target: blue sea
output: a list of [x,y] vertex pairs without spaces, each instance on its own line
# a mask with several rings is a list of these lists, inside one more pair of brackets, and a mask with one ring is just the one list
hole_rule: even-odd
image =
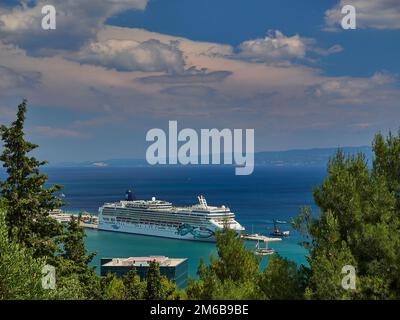
[[[237,220],[245,227],[247,233],[259,233],[267,235],[273,228],[271,223],[273,219],[289,221],[298,214],[299,207],[310,206],[317,212],[312,195],[313,188],[322,182],[326,174],[325,168],[256,167],[254,173],[248,176],[235,176],[233,167],[171,167],[136,167],[128,168],[96,167],[72,168],[46,168],[45,172],[49,174],[49,182],[64,185],[65,203],[64,210],[73,212],[86,211],[97,215],[98,207],[104,203],[123,199],[127,189],[132,189],[138,199],[149,199],[154,196],[159,199],[167,200],[177,205],[190,205],[196,203],[198,194],[203,194],[210,205],[227,205],[236,215]],[[188,258],[190,276],[195,277],[200,258],[208,262],[211,255],[217,255],[215,244],[152,237],[91,230],[86,230],[86,244],[89,251],[98,253],[92,263],[99,270],[99,262],[101,257],[121,257],[159,255]],[[298,263],[306,263],[306,251],[299,244],[300,238],[289,225],[282,225],[281,230],[291,230],[291,236],[279,242],[272,242],[268,245],[282,255]],[[260,268],[266,267],[268,257],[264,257]],[[246,247],[254,248],[255,242],[246,242]]]

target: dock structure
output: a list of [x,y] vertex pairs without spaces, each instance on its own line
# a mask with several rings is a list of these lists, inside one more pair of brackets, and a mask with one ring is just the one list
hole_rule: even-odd
[[260,241],[269,242],[282,241],[282,239],[280,238],[276,238],[268,237],[263,235],[255,234],[242,234],[241,237],[242,239],[252,241]]
[[98,227],[98,224],[96,223],[90,223],[80,222],[80,224],[83,228],[92,229],[96,229],[97,231]]
[[101,258],[101,263],[100,267],[101,275],[105,277],[108,273],[112,273],[120,278],[127,274],[129,271],[134,270],[141,279],[146,279],[151,260],[159,263],[160,274],[168,278],[169,280],[174,281],[179,288],[183,288],[187,286],[188,272],[188,258],[171,258],[163,256],[148,256],[146,257],[114,258]]
[[[50,217],[54,218],[54,219],[63,224],[67,223],[71,220],[71,216],[72,217],[78,218],[79,214],[77,213],[71,213],[65,212],[60,209],[56,209],[50,212]],[[90,214],[86,212],[82,212],[81,217],[80,225],[85,228],[93,229],[97,229],[98,227],[98,217]]]

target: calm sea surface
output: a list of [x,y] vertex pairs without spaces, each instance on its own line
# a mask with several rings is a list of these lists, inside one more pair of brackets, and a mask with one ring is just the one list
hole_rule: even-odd
[[[299,207],[307,205],[315,208],[312,197],[312,189],[323,181],[325,174],[325,168],[275,168],[257,167],[251,176],[234,176],[234,168],[222,167],[207,168],[203,167],[158,167],[106,168],[46,168],[50,184],[58,183],[64,185],[65,203],[65,210],[74,212],[83,210],[96,214],[99,206],[106,202],[122,200],[127,189],[133,189],[138,199],[149,199],[153,196],[172,202],[177,205],[190,205],[197,202],[197,195],[203,194],[211,205],[227,205],[236,215],[238,221],[250,232],[267,234],[272,230],[271,219],[288,220],[297,215]],[[92,264],[98,266],[101,257],[119,257],[161,255],[172,257],[184,257],[189,259],[189,274],[195,277],[200,257],[208,261],[211,254],[216,254],[215,244],[177,240],[100,231],[87,230],[86,244],[89,251],[98,253]],[[285,225],[281,227],[291,231],[291,237],[280,242],[272,242],[269,246],[277,250],[281,255],[300,263],[305,263],[305,250],[298,245],[299,238],[290,227]],[[255,242],[246,242],[248,248],[254,248]],[[267,256],[262,261],[261,268],[267,264]]]

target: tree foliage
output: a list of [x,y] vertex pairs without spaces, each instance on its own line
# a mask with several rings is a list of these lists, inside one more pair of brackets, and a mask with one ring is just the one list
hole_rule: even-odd
[[180,297],[176,290],[176,285],[165,277],[166,276],[161,276],[160,272],[160,268],[159,264],[155,261],[150,261],[149,267],[146,278],[146,290],[144,294],[144,298],[148,300],[170,300],[179,299]]
[[45,263],[44,259],[35,259],[32,257],[31,250],[23,247],[18,243],[9,240],[8,229],[5,222],[5,213],[4,209],[0,209],[0,300],[11,299],[41,299],[46,297],[46,292],[42,289],[41,282],[41,271]]
[[[0,297],[4,299],[16,299],[20,298],[37,299],[45,298],[62,299],[179,299],[175,284],[160,275],[159,265],[152,263],[149,272],[149,281],[141,280],[136,274],[129,274],[121,280],[113,274],[101,279],[97,275],[94,268],[89,265],[95,254],[87,254],[84,241],[85,233],[80,225],[81,217],[72,217],[65,228],[49,215],[50,211],[61,206],[63,202],[54,194],[62,188],[58,185],[46,188],[47,176],[38,170],[46,163],[28,155],[39,146],[25,140],[24,129],[27,107],[25,99],[18,107],[17,118],[10,126],[0,125],[0,134],[4,145],[0,160],[5,168],[8,176],[6,180],[0,182],[0,186],[2,197],[0,203],[3,208],[0,225]],[[42,290],[41,285],[41,268],[48,263],[56,268],[57,290]]]
[[67,231],[63,238],[63,244],[64,250],[63,257],[71,261],[76,268],[75,272],[80,273],[86,272],[90,269],[89,264],[92,260],[96,254],[92,253],[89,255],[86,254],[86,249],[84,239],[86,236],[83,228],[80,224],[82,218],[81,214],[76,218],[72,215],[67,225],[66,231]]
[[131,270],[131,271],[127,273],[123,279],[123,282],[125,290],[125,298],[128,300],[140,300],[144,299],[146,290],[147,288],[147,282],[141,280],[139,275],[138,277],[135,270]]
[[[400,198],[399,194],[400,176],[400,136],[396,137],[390,134],[386,139],[379,133],[373,143],[375,159],[370,169],[364,155],[346,156],[340,149],[328,164],[328,174],[323,184],[314,190],[314,198],[321,211],[316,219],[308,210],[301,213],[295,225],[299,230],[305,231],[310,238],[309,246],[310,254],[309,280],[306,297],[318,299],[391,299],[400,297],[400,212],[399,208]],[[341,287],[342,269],[346,264],[356,267],[356,290],[345,290]]]
[[[49,212],[63,203],[54,195],[62,187],[56,186],[45,188],[47,176],[40,173],[40,167],[46,163],[28,155],[38,146],[25,140],[24,129],[26,110],[26,100],[18,108],[17,119],[8,126],[0,126],[0,133],[4,146],[0,159],[7,172],[8,178],[0,183],[1,194],[0,205],[0,299],[127,299],[131,300],[142,299],[158,300],[187,298],[194,299],[400,299],[400,135],[376,135],[372,145],[375,157],[371,167],[362,154],[347,156],[340,149],[328,164],[326,177],[322,184],[314,190],[314,199],[321,211],[316,215],[308,208],[302,208],[293,225],[304,237],[303,245],[309,250],[308,266],[300,266],[278,255],[271,256],[266,270],[260,270],[260,258],[246,248],[243,241],[231,230],[226,228],[216,235],[218,257],[211,257],[209,266],[201,259],[198,270],[199,280],[191,279],[185,295],[178,291],[175,284],[161,275],[159,266],[155,261],[151,262],[146,279],[141,279],[133,270],[121,279],[112,274],[98,278],[94,268],[89,266],[94,254],[87,254],[84,242],[85,233],[80,224],[80,218],[72,218],[66,228],[49,216]],[[55,290],[45,290],[41,285],[42,269],[45,264],[55,265],[57,274],[57,285]],[[342,287],[343,269],[347,264],[356,268],[356,290],[347,290]]]
[[3,151],[0,156],[0,160],[5,168],[8,176],[6,180],[0,182],[1,193],[7,205],[7,211],[6,222],[9,230],[9,234],[14,233],[18,242],[22,243],[33,248],[36,256],[52,256],[57,249],[57,244],[53,239],[62,234],[62,228],[52,219],[48,217],[50,211],[61,206],[62,202],[55,196],[55,192],[59,191],[62,187],[57,185],[46,188],[44,186],[47,180],[47,175],[40,173],[39,168],[45,164],[45,161],[39,161],[28,154],[39,146],[25,140],[24,126],[25,122],[27,108],[25,99],[18,107],[17,119],[8,127],[4,125],[0,125],[0,135],[3,142]]
[[268,265],[265,271],[260,274],[258,285],[264,299],[271,300],[298,300],[303,298],[306,283],[306,279],[302,267],[300,268],[293,262],[276,254],[274,254],[269,258]]
[[209,267],[201,260],[198,270],[199,280],[190,280],[187,292],[188,298],[193,299],[244,299],[257,298],[255,292],[256,288],[255,284],[258,276],[260,259],[252,252],[246,249],[242,240],[238,238],[236,232],[230,229],[225,228],[222,232],[216,234],[216,241],[218,252],[218,258],[211,257]]
[[78,279],[77,274],[73,274],[68,276],[60,276],[56,273],[56,289],[44,289],[42,286],[43,268],[47,263],[46,258],[35,258],[33,255],[33,249],[25,247],[23,244],[9,238],[8,232],[8,228],[5,222],[5,211],[2,207],[0,210],[0,300],[15,300],[60,299],[86,299],[85,288]]

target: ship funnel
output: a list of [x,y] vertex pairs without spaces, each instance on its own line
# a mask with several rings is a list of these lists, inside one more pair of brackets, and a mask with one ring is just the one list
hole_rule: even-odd
[[127,190],[126,193],[126,200],[128,201],[132,201],[136,199],[136,198],[131,190]]

